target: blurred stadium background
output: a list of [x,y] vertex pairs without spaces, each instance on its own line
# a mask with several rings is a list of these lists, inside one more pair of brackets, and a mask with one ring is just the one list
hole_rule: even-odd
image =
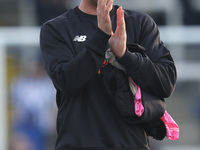
[[[78,5],[81,0],[0,0],[0,150],[48,150],[53,149],[55,142],[56,135],[55,128],[56,111],[55,92],[48,77],[46,75],[41,65],[41,59],[39,45],[39,35],[40,27],[45,21],[58,15],[65,11]],[[152,150],[200,150],[200,56],[200,0],[114,0],[115,4],[121,5],[125,8],[145,12],[149,14],[155,21],[158,25],[161,33],[161,38],[166,45],[170,50],[177,66],[178,76],[178,80],[175,92],[169,99],[166,99],[168,112],[174,117],[180,128],[180,139],[177,141],[171,141],[167,139],[161,142],[150,139]]]

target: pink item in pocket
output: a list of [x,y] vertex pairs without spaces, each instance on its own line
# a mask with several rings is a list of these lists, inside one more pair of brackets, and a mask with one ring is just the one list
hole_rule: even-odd
[[144,108],[142,104],[142,100],[140,87],[129,77],[129,78],[133,84],[137,87],[137,91],[135,95],[135,101],[134,99],[135,109],[135,114],[139,117],[141,117],[144,111]]
[[142,104],[141,92],[140,87],[139,88],[136,84],[138,91],[137,89],[137,93],[136,93],[134,102],[135,104],[135,112],[138,117],[141,117],[144,111],[144,108]]
[[[167,112],[166,110],[164,114],[160,119],[163,121],[164,125],[165,123],[166,131],[166,137],[171,140],[178,140],[179,138],[179,127],[175,121],[173,119]],[[138,117],[141,117],[144,111],[144,108],[142,104],[142,100],[140,87],[129,77],[129,78],[133,84],[137,87],[137,91],[135,95],[135,101],[134,99],[135,107],[135,112]]]
[[179,138],[179,127],[175,121],[173,119],[167,112],[166,110],[164,114],[160,119],[164,122],[166,128],[167,134],[166,132],[166,137],[171,140],[178,140]]

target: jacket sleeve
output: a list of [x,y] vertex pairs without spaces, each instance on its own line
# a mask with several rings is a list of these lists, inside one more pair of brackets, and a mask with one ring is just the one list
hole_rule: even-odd
[[139,42],[139,47],[144,47],[146,56],[144,56],[137,52],[135,53],[130,52],[128,48],[124,56],[119,60],[118,61],[125,67],[128,74],[133,80],[134,82],[140,86],[142,90],[145,90],[152,93],[159,97],[164,98],[169,97],[173,91],[175,86],[177,76],[174,62],[169,51],[164,45],[160,39],[159,31],[155,23],[150,17],[145,15],[140,21],[141,31],[140,29]]
[[60,27],[50,23],[47,23],[42,26],[40,36],[40,44],[43,57],[46,70],[53,82],[56,88],[57,88],[66,94],[74,95],[80,92],[80,91],[89,80],[97,73],[101,66],[104,60],[105,56],[105,52],[107,48],[108,39],[111,37],[99,29],[98,29],[91,40],[87,42],[86,46],[76,55],[71,42],[71,40],[65,32],[66,37],[62,37],[61,34]]

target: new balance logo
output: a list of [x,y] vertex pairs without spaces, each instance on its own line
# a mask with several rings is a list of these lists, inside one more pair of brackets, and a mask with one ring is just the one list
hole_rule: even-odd
[[76,37],[72,40],[78,42],[82,42],[86,41],[87,36],[86,35],[83,35],[79,36],[74,36]]

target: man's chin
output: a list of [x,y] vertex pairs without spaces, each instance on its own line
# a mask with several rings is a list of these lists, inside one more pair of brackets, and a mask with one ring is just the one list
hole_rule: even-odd
[[[97,7],[98,0],[90,0],[91,4],[96,7]],[[110,1],[111,0],[108,0],[107,3]]]
[[97,7],[98,0],[90,0],[91,4],[96,7]]

